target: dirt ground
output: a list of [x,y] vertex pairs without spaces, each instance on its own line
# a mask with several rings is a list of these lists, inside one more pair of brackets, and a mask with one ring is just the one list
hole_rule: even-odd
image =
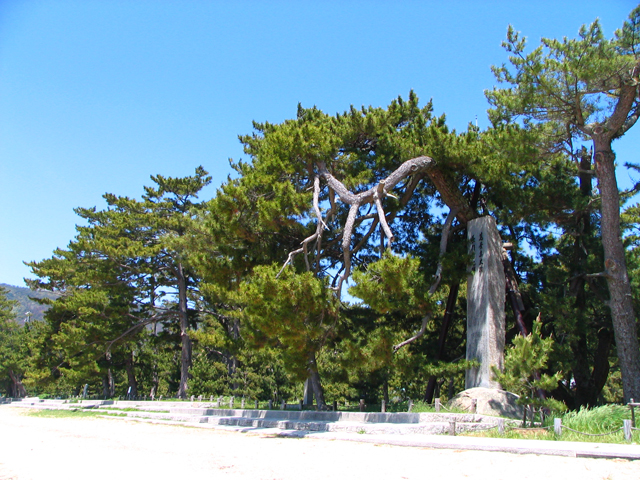
[[579,479],[640,480],[640,461],[590,459],[469,451],[442,450],[311,439],[287,439],[260,435],[96,418],[78,418],[66,419],[29,417],[24,409],[0,405],[0,480],[114,479],[302,479],[309,480],[335,478],[364,479],[463,479],[520,480]]

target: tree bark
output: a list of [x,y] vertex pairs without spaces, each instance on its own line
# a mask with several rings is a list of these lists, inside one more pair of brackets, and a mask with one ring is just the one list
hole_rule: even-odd
[[182,263],[178,262],[176,272],[176,278],[177,282],[179,299],[178,306],[178,313],[180,324],[181,346],[181,370],[180,383],[178,393],[178,398],[186,399],[187,395],[189,375],[189,371],[192,361],[192,347],[191,340],[188,334],[189,324],[188,320],[187,297],[187,282]]
[[159,382],[159,375],[157,369],[157,364],[154,364],[151,376],[151,387],[149,395],[153,399],[157,394]]
[[521,335],[525,337],[529,334],[524,321],[523,313],[525,309],[521,294],[519,290],[516,274],[506,252],[503,255],[503,266],[505,274],[507,293],[515,318],[517,327]]
[[595,151],[595,167],[601,199],[601,234],[605,257],[604,271],[610,295],[608,305],[611,311],[615,339],[623,383],[624,401],[628,402],[631,398],[640,398],[640,353],[636,320],[625,258],[625,252],[621,236],[620,223],[620,197],[615,172],[615,155],[611,148],[611,140],[602,134],[596,133],[593,136]]
[[111,398],[115,397],[115,384],[111,368],[107,368],[106,373],[102,377],[102,395],[104,399]]
[[309,383],[310,385],[316,400],[317,410],[326,410],[327,408],[324,397],[324,394],[321,382],[321,379],[318,371],[316,359],[316,353],[312,352],[309,356],[308,367],[309,377]]
[[113,398],[115,395],[115,381],[113,376],[113,372],[110,367],[107,372],[108,383],[109,389],[109,394],[108,398]]
[[[575,392],[570,408],[577,409],[583,406],[588,407],[596,406],[599,395],[606,382],[610,368],[608,359],[613,339],[612,332],[607,328],[601,328],[598,332],[598,344],[592,358],[587,339],[588,331],[588,294],[586,289],[587,257],[587,239],[592,234],[591,213],[589,209],[576,212],[574,231],[575,231],[570,288],[570,294],[576,297],[574,305],[577,311],[578,320],[576,340],[570,344],[573,355],[572,370],[575,383]],[[591,155],[584,148],[580,155],[579,172],[580,193],[586,198],[591,197],[592,193],[592,182]]]
[[428,176],[435,186],[443,201],[451,210],[455,212],[456,217],[460,223],[464,225],[471,220],[477,218],[478,214],[475,210],[463,196],[457,184],[447,176],[444,172],[437,168],[433,168],[427,171]]
[[11,390],[11,398],[23,398],[27,396],[26,390],[24,386],[21,381],[20,376],[16,374],[12,369],[8,369],[8,373],[12,382]]

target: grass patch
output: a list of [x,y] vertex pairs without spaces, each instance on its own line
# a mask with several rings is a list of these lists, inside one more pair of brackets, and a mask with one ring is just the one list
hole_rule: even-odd
[[[435,413],[436,411],[434,405],[419,401],[415,401],[412,405],[411,413]],[[408,413],[408,402],[404,402],[391,402],[386,405],[386,413]],[[338,404],[338,412],[360,412],[359,405],[360,404],[354,403],[346,407],[342,404]],[[381,404],[367,404],[366,403],[364,413],[381,413]],[[456,408],[450,408],[443,405],[439,413],[458,413],[462,414],[471,412],[467,410]],[[331,403],[326,405],[331,408]]]
[[[631,420],[630,408],[620,405],[606,405],[590,409],[582,408],[578,411],[571,411],[566,413],[562,418],[562,422],[564,426],[587,433],[598,434],[607,432],[621,427],[624,420]],[[553,419],[550,423],[553,424]]]
[[123,408],[111,405],[104,405],[103,408],[110,410],[116,410],[124,412],[144,412],[151,411],[155,413],[170,413],[170,410],[148,410],[143,408],[139,408],[129,407]]
[[[623,420],[631,420],[630,408],[620,405],[605,405],[591,409],[583,408],[578,411],[571,411],[564,414],[553,414],[547,418],[541,428],[512,428],[506,427],[504,436],[500,436],[496,429],[480,432],[472,432],[461,434],[469,436],[499,438],[548,440],[553,441],[557,440],[562,441],[606,443],[628,444],[621,429],[623,424]],[[563,430],[561,436],[555,435],[553,427],[554,417],[562,419]],[[640,440],[640,432],[633,430],[632,435],[632,444],[638,444]],[[574,432],[568,429],[577,430]]]
[[95,417],[104,414],[95,410],[73,409],[62,409],[58,410],[48,409],[43,409],[41,410],[28,410],[25,414],[29,416],[43,418],[78,418]]
[[[413,402],[412,413],[436,413],[435,405],[419,401]],[[446,407],[446,409],[443,405],[439,413],[451,413],[468,414],[472,412],[464,409],[458,408]]]

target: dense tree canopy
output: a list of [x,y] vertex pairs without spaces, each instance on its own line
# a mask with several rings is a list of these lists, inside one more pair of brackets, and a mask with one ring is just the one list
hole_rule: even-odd
[[[84,383],[99,395],[237,395],[277,401],[302,398],[302,381],[307,381],[320,409],[335,401],[449,397],[463,388],[466,327],[467,221],[492,214],[510,251],[505,260],[508,340],[516,338],[512,352],[525,352],[533,340],[544,347],[544,359],[518,374],[532,385],[527,398],[538,388],[572,408],[623,399],[618,386],[621,373],[625,398],[636,395],[638,340],[633,303],[640,300],[638,284],[628,281],[626,255],[630,271],[638,271],[637,206],[628,210],[620,224],[620,198],[613,171],[611,143],[635,123],[638,108],[638,8],[611,41],[604,39],[597,22],[581,30],[577,40],[543,40],[543,46],[527,54],[522,38],[510,28],[506,44],[512,65],[495,68],[498,79],[509,86],[488,92],[492,127],[483,131],[472,125],[460,133],[448,128],[445,115],[435,116],[432,101],[422,105],[414,91],[385,107],[353,107],[336,116],[299,105],[295,117],[278,124],[254,123],[252,133],[240,137],[249,159],[231,164],[235,172],[207,202],[197,198],[211,179],[202,167],[186,178],[152,177],[140,200],[106,193],[107,209],[77,208],[83,223],[66,249],[57,249],[51,258],[29,264],[39,279],[30,286],[60,293],[39,326],[22,330],[3,317],[0,335],[1,374],[8,393],[76,394]],[[601,195],[593,196],[592,177],[597,179]],[[528,366],[513,354],[513,365]],[[623,228],[631,232],[623,245]],[[25,349],[11,350],[17,340]],[[0,302],[0,315],[9,308]]]

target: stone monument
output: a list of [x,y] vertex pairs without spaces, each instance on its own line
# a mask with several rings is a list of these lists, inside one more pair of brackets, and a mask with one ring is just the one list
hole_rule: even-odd
[[303,398],[303,404],[306,406],[313,406],[313,400],[314,396],[313,391],[311,386],[311,382],[309,378],[307,378],[304,383]]
[[468,221],[467,227],[470,253],[473,257],[473,266],[468,278],[467,293],[467,337],[466,360],[478,360],[481,366],[466,370],[465,381],[465,389],[480,387],[499,389],[500,385],[492,379],[492,365],[502,370],[504,363],[505,325],[505,278],[502,260],[502,242],[493,217],[486,216]]

